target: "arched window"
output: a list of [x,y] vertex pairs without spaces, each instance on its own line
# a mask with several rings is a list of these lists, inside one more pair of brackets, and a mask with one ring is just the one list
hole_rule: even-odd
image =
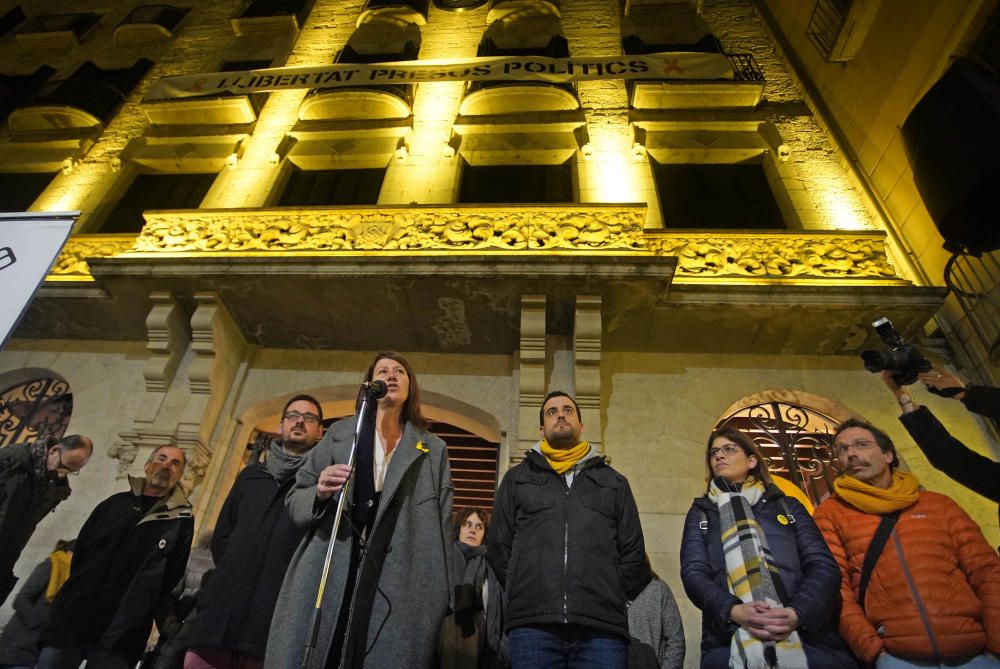
[[832,435],[840,421],[813,408],[783,401],[772,400],[743,406],[731,412],[719,421],[715,428],[726,426],[736,428],[751,437],[769,463],[771,473],[789,479],[803,489],[815,505],[831,495],[833,481],[840,473],[840,466],[834,455]]
[[65,434],[72,413],[73,399],[68,382],[49,370],[20,370],[0,376],[0,447],[18,443],[33,441],[48,436],[60,438]]

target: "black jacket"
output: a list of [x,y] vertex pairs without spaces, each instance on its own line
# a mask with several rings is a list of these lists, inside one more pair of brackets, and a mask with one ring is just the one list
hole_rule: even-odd
[[190,648],[221,648],[263,659],[273,612],[287,567],[305,531],[293,525],[283,501],[294,483],[294,475],[280,483],[259,463],[248,466],[239,474],[225,502],[212,537],[212,552],[216,567],[212,577],[198,595],[197,614],[188,641]]
[[14,585],[13,568],[38,523],[70,494],[70,488],[65,478],[52,483],[45,477],[37,477],[32,465],[30,451],[33,444],[26,443],[7,446],[0,450],[0,604],[4,601]]
[[[839,568],[816,525],[804,507],[796,500],[786,496],[771,484],[751,511],[763,532],[789,601],[783,603],[796,611],[800,622],[799,632],[811,669],[846,669],[855,667],[856,663],[837,633],[834,612],[839,610],[841,575]],[[701,668],[706,669],[724,669],[729,666],[731,636],[736,628],[728,623],[729,611],[741,601],[729,591],[724,555],[720,538],[720,520],[717,506],[706,497],[696,498],[686,518],[680,555],[682,581],[688,597],[703,613],[702,621]],[[795,522],[788,522],[790,514]]]
[[22,586],[13,602],[14,612],[0,635],[0,665],[17,665],[34,666],[39,654],[37,646],[40,632],[47,620],[51,604],[46,597],[46,593],[51,575],[51,560],[47,558],[34,568],[34,570]]
[[638,595],[652,577],[644,561],[644,541],[637,508],[627,479],[606,464],[604,457],[594,457],[579,463],[570,488],[563,476],[556,473],[538,451],[529,451],[524,461],[508,471],[497,492],[487,547],[487,559],[508,596],[504,626],[506,631],[526,625],[560,623],[580,624],[628,637],[626,603]]
[[[933,466],[964,486],[1000,504],[1000,464],[970,449],[951,435],[926,406],[902,415],[899,419]],[[962,401],[970,411],[989,417],[1000,418],[1000,389],[980,386],[969,386]]]
[[153,500],[141,496],[145,479],[130,479],[132,491],[115,494],[99,504],[88,518],[80,532],[71,565],[71,575],[53,602],[49,625],[42,637],[46,645],[63,648],[95,645],[118,653],[131,662],[137,661],[144,651],[155,615],[165,615],[172,607],[171,591],[183,578],[193,534],[192,508],[178,487],[168,498]]

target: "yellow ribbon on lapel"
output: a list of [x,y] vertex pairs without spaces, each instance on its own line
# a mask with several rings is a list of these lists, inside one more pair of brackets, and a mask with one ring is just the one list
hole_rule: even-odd
[[424,453],[429,453],[430,449],[425,446],[424,445],[422,441],[418,441],[416,444],[416,449]]

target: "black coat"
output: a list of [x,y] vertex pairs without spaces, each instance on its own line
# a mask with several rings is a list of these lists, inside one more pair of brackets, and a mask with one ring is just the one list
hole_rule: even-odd
[[[916,410],[902,415],[899,419],[933,466],[964,486],[1000,504],[1000,464],[970,449],[952,436],[927,407],[921,407]],[[969,410],[988,417],[1000,418],[1000,389],[980,386],[969,386],[963,401]]]
[[198,595],[197,615],[188,639],[189,648],[220,648],[259,658],[264,657],[272,616],[287,567],[305,531],[292,523],[285,506],[285,497],[294,484],[294,475],[280,483],[259,463],[248,466],[239,474],[225,502],[212,537],[212,553],[216,568],[211,578]]
[[505,632],[524,625],[570,623],[604,630],[629,638],[626,603],[638,595],[652,577],[644,561],[645,546],[637,508],[627,479],[606,464],[604,457],[593,457],[580,463],[569,488],[563,476],[555,472],[539,452],[529,451],[524,461],[509,470],[498,488],[487,546],[487,558],[508,597],[505,613]]
[[61,502],[70,495],[69,483],[64,479],[53,482],[46,478],[37,476],[32,465],[30,451],[33,444],[25,443],[8,446],[0,450],[0,604],[4,601],[14,586],[13,568],[38,523]]
[[193,534],[192,508],[179,488],[144,511],[141,493],[145,479],[129,479],[133,490],[113,495],[98,505],[88,518],[80,532],[71,565],[71,575],[53,602],[49,625],[43,636],[46,645],[62,648],[96,646],[116,652],[131,662],[137,661],[144,651],[154,617],[167,614],[172,608],[173,600],[170,592],[183,578]]
[[[789,600],[783,603],[796,611],[800,622],[799,632],[811,669],[843,669],[856,667],[856,663],[837,633],[833,614],[839,609],[840,571],[821,534],[807,511],[797,500],[786,496],[770,484],[752,511],[765,536]],[[720,519],[717,506],[706,497],[696,498],[686,518],[680,555],[682,581],[688,597],[703,613],[702,624],[701,665],[703,669],[727,668],[729,664],[731,638],[736,628],[728,623],[729,611],[741,601],[727,589],[727,574],[720,536]],[[792,516],[795,522],[784,524],[778,518]],[[702,520],[707,521],[707,528],[701,529]]]
[[51,605],[46,596],[51,573],[51,560],[47,558],[36,566],[19,591],[13,602],[14,612],[0,635],[0,665],[20,665],[33,666],[37,659],[39,651],[37,646],[41,630],[48,618]]

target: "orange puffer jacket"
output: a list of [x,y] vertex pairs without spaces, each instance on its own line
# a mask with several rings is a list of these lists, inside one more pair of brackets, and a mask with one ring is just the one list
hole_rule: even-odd
[[1000,559],[984,538],[979,528],[961,508],[945,495],[921,491],[917,503],[903,510],[869,581],[864,612],[857,601],[861,572],[866,551],[881,519],[879,515],[863,512],[836,496],[825,501],[816,510],[814,518],[841,569],[843,602],[839,631],[857,657],[871,663],[883,649],[893,656],[916,660],[959,660],[989,652],[1000,654]]

